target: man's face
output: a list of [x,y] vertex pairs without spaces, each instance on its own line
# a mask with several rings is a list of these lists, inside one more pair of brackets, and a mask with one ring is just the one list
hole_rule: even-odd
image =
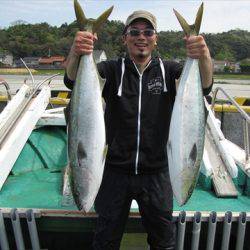
[[[152,52],[155,46],[157,40],[157,36],[155,32],[151,32],[149,31],[154,29],[152,27],[147,21],[139,20],[134,22],[128,27],[128,28],[126,33],[124,37],[124,44],[126,44],[131,59],[138,60],[142,61],[140,60],[146,59],[151,56],[151,52]],[[134,33],[134,30],[138,30],[136,31]],[[138,32],[139,29],[140,32]]]

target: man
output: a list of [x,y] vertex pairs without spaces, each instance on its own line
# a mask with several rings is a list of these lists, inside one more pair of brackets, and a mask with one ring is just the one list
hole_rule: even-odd
[[[100,76],[106,79],[103,95],[106,103],[105,116],[108,150],[103,180],[95,202],[95,209],[99,216],[93,245],[94,249],[119,249],[125,225],[130,209],[132,198],[137,201],[143,224],[148,235],[147,240],[151,250],[174,249],[175,241],[175,227],[172,221],[173,196],[169,178],[167,157],[165,148],[168,136],[171,115],[176,93],[176,81],[181,76],[182,67],[174,62],[163,61],[159,58],[152,58],[151,54],[157,44],[157,36],[156,32],[157,26],[155,17],[147,11],[135,11],[128,17],[123,35],[123,42],[128,51],[128,57],[112,61],[101,62],[97,65]],[[212,84],[212,64],[208,48],[202,36],[185,37],[188,57],[199,59],[203,90],[206,95],[210,92]],[[67,62],[66,74],[64,79],[66,86],[72,88],[76,77],[77,67],[80,55],[92,53],[96,36],[87,32],[77,32]]]

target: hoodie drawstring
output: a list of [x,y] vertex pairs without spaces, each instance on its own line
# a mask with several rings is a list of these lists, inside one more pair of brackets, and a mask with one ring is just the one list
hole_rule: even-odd
[[162,71],[163,80],[164,88],[163,92],[167,92],[167,90],[165,78],[165,69],[162,61],[161,58],[159,58],[161,71]]
[[123,78],[125,70],[125,62],[124,64],[125,58],[122,58],[121,71],[122,71],[121,74],[120,85],[119,86],[117,95],[120,96],[122,95],[122,90]]
[[[123,80],[125,69],[125,62],[124,64],[125,58],[122,58],[121,69],[121,75],[120,84],[119,86],[117,95],[120,96],[122,96],[122,90]],[[163,92],[167,92],[166,82],[165,77],[165,70],[164,65],[161,59],[162,58],[159,58],[160,66],[162,72],[163,80],[164,88]]]

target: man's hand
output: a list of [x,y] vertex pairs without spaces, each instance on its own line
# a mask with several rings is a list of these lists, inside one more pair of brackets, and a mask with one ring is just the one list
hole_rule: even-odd
[[203,37],[203,36],[199,35],[197,36],[193,36],[185,37],[184,39],[186,42],[186,50],[187,56],[193,59],[199,59],[199,65],[201,76],[203,88],[207,88],[212,85],[213,67],[212,62],[209,50]]
[[97,35],[86,31],[81,31],[77,32],[75,37],[69,54],[66,61],[65,66],[66,64],[66,69],[67,75],[70,80],[75,80],[76,78],[77,70],[80,56],[83,55],[87,55],[92,53],[94,48],[94,43],[97,39]]
[[72,53],[76,56],[87,55],[92,53],[94,48],[94,43],[97,39],[97,35],[86,31],[80,31],[78,32],[77,32],[71,49],[71,53]]
[[198,36],[194,36],[184,37],[184,39],[186,42],[186,50],[187,56],[193,59],[201,59],[205,57],[210,57],[210,55],[209,50],[203,37],[204,36],[199,35]]

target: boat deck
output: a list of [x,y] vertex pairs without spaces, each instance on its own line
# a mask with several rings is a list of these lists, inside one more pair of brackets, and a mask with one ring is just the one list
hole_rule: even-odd
[[[5,229],[7,237],[3,243],[8,244],[11,250],[23,244],[31,250],[31,243],[36,244],[40,243],[42,249],[64,250],[69,249],[83,249],[90,250],[93,238],[96,221],[96,214],[93,209],[89,214],[85,215],[73,205],[64,205],[62,194],[62,180],[63,170],[67,162],[67,137],[65,127],[40,127],[33,131],[17,160],[0,193],[0,228]],[[178,249],[192,249],[191,243],[200,239],[200,249],[205,249],[207,242],[214,242],[214,249],[221,249],[222,246],[231,244],[229,249],[236,249],[236,245],[240,244],[244,250],[250,250],[248,241],[250,233],[250,211],[249,180],[244,177],[237,180],[239,194],[237,198],[217,198],[208,181],[201,175],[197,186],[191,198],[185,206],[179,207],[174,201],[174,219],[178,227],[178,244],[183,246]],[[128,222],[125,229],[126,234],[123,239],[121,250],[147,249],[145,230],[142,225],[138,211],[137,204],[133,202],[131,208]],[[214,228],[211,211],[216,211],[216,235],[208,236],[209,229]],[[247,192],[243,195],[242,184],[246,184]],[[23,234],[22,243],[18,242],[16,237]],[[4,236],[3,229],[0,233],[0,237]]]
[[[33,208],[42,209],[65,210],[77,210],[76,206],[65,206],[62,202],[62,175],[64,167],[67,163],[66,150],[66,135],[65,128],[61,127],[44,127],[33,131],[30,137],[3,187],[0,193],[0,208]],[[191,198],[186,205],[179,207],[174,201],[174,211],[209,211],[224,212],[226,211],[239,212],[243,211],[250,212],[250,197],[242,194],[242,190],[238,187],[238,198],[217,198],[213,190],[206,189],[200,180]],[[138,212],[136,204],[132,203],[131,212]]]

